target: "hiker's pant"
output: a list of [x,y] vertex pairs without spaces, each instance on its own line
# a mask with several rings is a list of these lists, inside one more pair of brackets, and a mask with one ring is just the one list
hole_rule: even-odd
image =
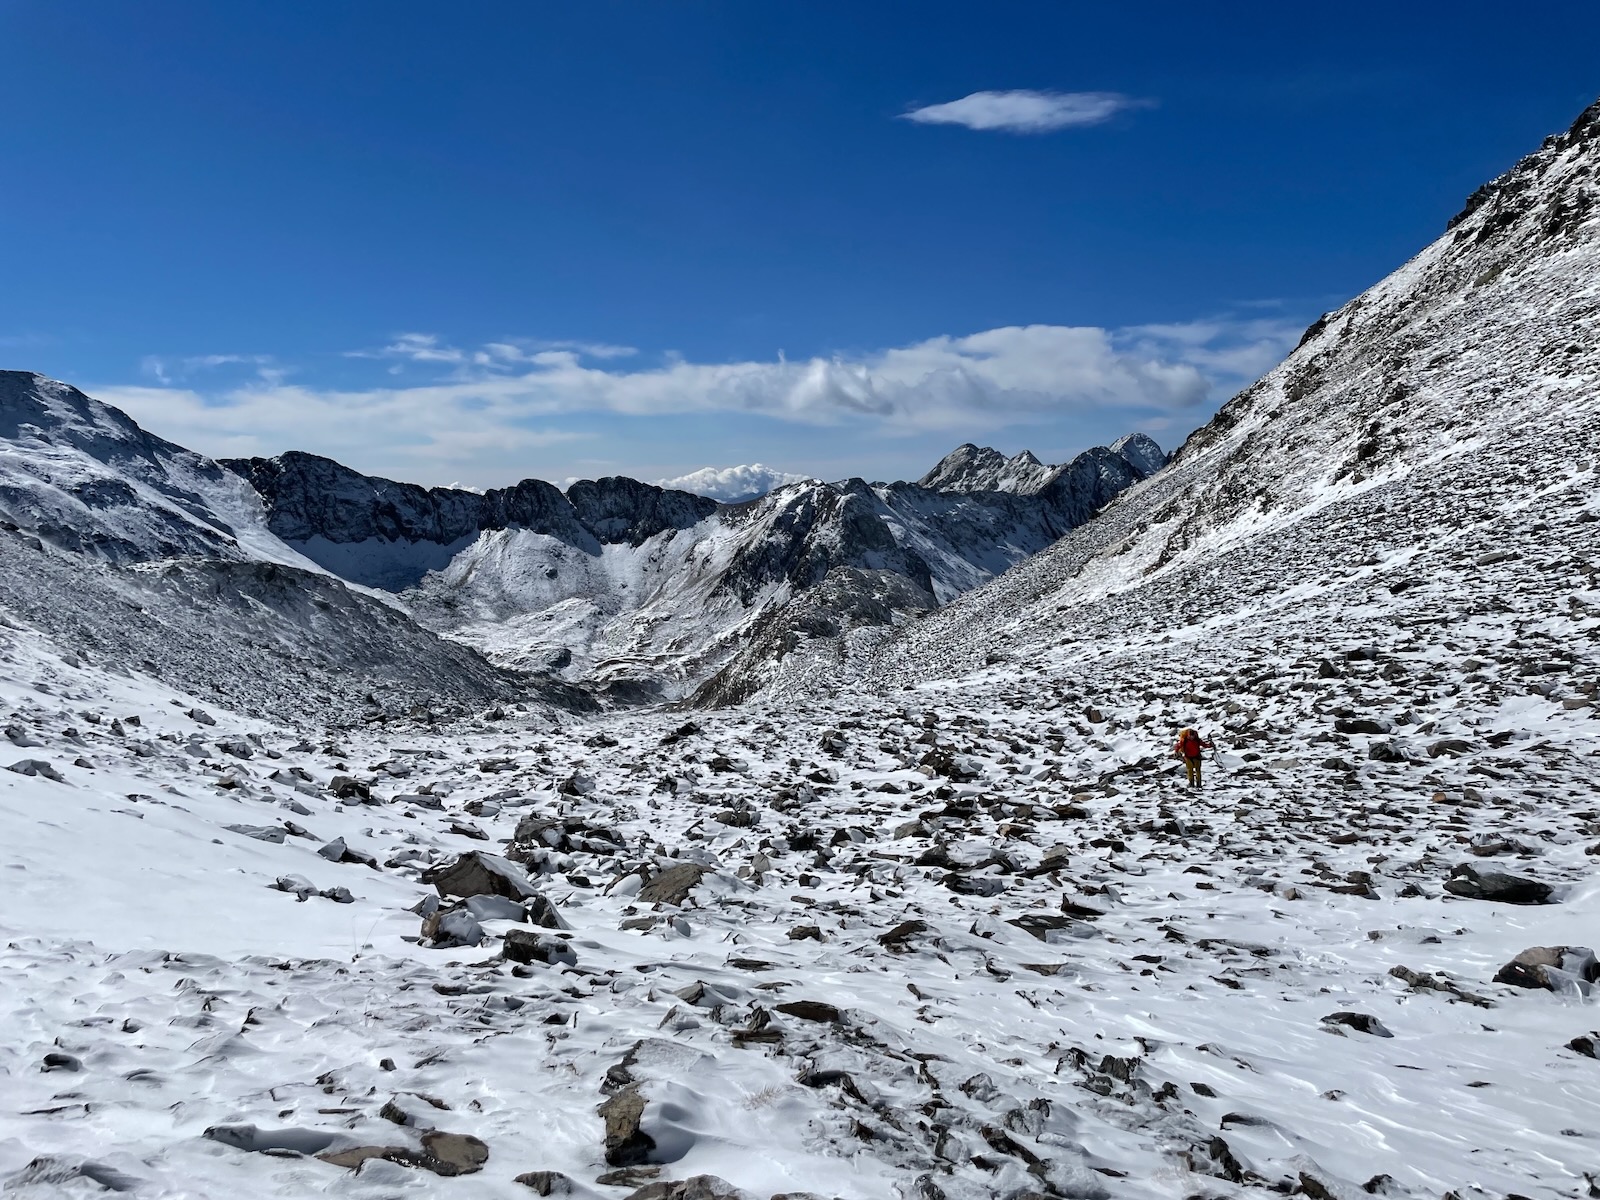
[[1184,761],[1186,766],[1188,787],[1201,787],[1201,767],[1202,759],[1198,756],[1192,757],[1184,756]]

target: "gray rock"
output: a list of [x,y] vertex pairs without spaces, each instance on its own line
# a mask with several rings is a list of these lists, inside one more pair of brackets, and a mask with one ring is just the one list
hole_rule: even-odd
[[1551,902],[1552,888],[1544,883],[1503,872],[1483,871],[1469,864],[1461,864],[1452,869],[1451,876],[1444,884],[1445,891],[1462,898],[1522,905],[1539,905]]
[[709,1175],[698,1175],[682,1181],[653,1181],[631,1193],[625,1200],[758,1200],[753,1194],[737,1187],[718,1177]]
[[350,847],[341,836],[326,844],[317,851],[318,856],[335,863],[353,863],[366,866],[375,870],[380,868],[374,856]]
[[641,887],[637,898],[644,903],[660,903],[680,905],[686,900],[689,894],[700,882],[709,869],[699,864],[685,863],[672,866],[655,875]]
[[57,782],[66,782],[64,778],[52,764],[44,760],[34,759],[24,759],[10,765],[7,769],[12,772],[29,777],[40,777]]
[[617,1091],[598,1107],[597,1112],[605,1123],[604,1146],[605,1161],[609,1166],[622,1167],[638,1165],[647,1162],[650,1152],[656,1148],[655,1140],[640,1129],[646,1103],[645,1098],[635,1085]]
[[285,875],[277,878],[272,887],[277,890],[294,894],[299,902],[305,902],[310,896],[318,894],[318,889],[308,880],[301,876],[295,875]]
[[958,872],[952,872],[943,877],[943,885],[958,894],[979,897],[992,897],[1005,891],[1005,884],[999,879],[993,876],[977,874],[965,874]]
[[479,1172],[489,1157],[489,1147],[482,1140],[470,1135],[431,1130],[422,1134],[423,1151],[418,1165],[440,1176],[455,1176]]
[[224,827],[229,831],[237,833],[256,840],[276,844],[283,844],[287,835],[287,829],[277,826],[257,826],[233,824]]
[[575,1189],[571,1178],[559,1172],[543,1170],[524,1173],[515,1177],[513,1181],[530,1188],[537,1195],[546,1197],[572,1195]]
[[552,966],[574,966],[578,963],[576,953],[564,940],[546,934],[518,929],[513,929],[506,932],[502,948],[502,956],[509,961],[524,963],[542,963]]
[[913,939],[932,928],[926,921],[913,919],[902,922],[878,938],[879,943],[891,949],[905,949]]
[[1338,718],[1335,723],[1335,728],[1339,733],[1371,735],[1386,735],[1392,732],[1393,726],[1391,722],[1382,719],[1362,718]]
[[801,1000],[775,1005],[775,1011],[804,1020],[820,1023],[839,1024],[844,1023],[841,1011],[833,1005],[817,1001]]
[[1562,984],[1591,985],[1600,980],[1600,962],[1591,948],[1577,946],[1535,946],[1522,951],[1494,975],[1494,982],[1530,989],[1558,990]]
[[497,895],[519,902],[537,895],[538,891],[520,868],[503,857],[480,851],[473,851],[462,855],[448,864],[425,872],[422,877],[423,882],[432,884],[441,896],[469,897],[476,895]]
[[1390,1039],[1394,1035],[1375,1017],[1368,1014],[1348,1011],[1340,1011],[1321,1018],[1323,1024],[1350,1028],[1362,1033]]
[[[34,1194],[32,1188],[48,1186],[67,1187],[79,1180],[86,1180],[108,1191],[121,1193],[139,1191],[143,1181],[108,1165],[87,1159],[71,1159],[52,1156],[41,1156],[33,1159],[17,1172],[6,1178],[3,1190]],[[75,1188],[71,1194],[81,1194]],[[66,1194],[53,1191],[47,1194]]]

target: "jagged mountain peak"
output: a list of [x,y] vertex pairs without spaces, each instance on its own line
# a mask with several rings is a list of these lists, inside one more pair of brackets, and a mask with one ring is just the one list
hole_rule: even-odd
[[1097,450],[1108,451],[1127,461],[1142,479],[1153,473],[1166,463],[1167,455],[1148,435],[1138,433],[1125,436],[1108,447],[1097,447],[1078,456],[1070,463],[1053,466],[1044,463],[1028,449],[1008,458],[1000,451],[968,442],[957,447],[917,482],[919,486],[945,492],[974,492],[997,491],[1028,495],[1040,492],[1049,486],[1073,463],[1086,462]]
[[1168,456],[1155,440],[1141,431],[1122,436],[1111,444],[1108,449],[1124,458],[1144,476],[1152,475],[1167,463]]

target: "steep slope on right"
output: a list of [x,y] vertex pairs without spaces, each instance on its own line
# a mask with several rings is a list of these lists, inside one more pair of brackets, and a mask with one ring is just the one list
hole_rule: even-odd
[[[982,589],[873,645],[859,645],[842,678],[881,690],[1026,664],[1061,680],[1089,668],[1139,663],[1143,677],[1226,695],[1241,674],[1283,671],[1374,648],[1433,645],[1456,664],[1485,657],[1499,688],[1526,676],[1552,698],[1582,708],[1594,694],[1600,528],[1600,102],[1472,198],[1441,238],[1386,280],[1315,323],[1289,358],[1189,438],[1166,470],[1121,496],[1097,519]],[[788,678],[835,687],[842,668],[821,662]]]

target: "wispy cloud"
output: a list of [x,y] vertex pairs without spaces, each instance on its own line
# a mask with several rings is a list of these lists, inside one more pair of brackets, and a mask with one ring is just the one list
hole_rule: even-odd
[[475,350],[467,350],[450,344],[433,333],[411,332],[396,335],[392,341],[381,348],[347,351],[343,357],[359,359],[385,359],[420,364],[467,365],[490,370],[508,370],[524,364],[541,364],[562,359],[589,359],[606,360],[634,356],[638,351],[632,347],[602,343],[565,340],[505,339],[485,343]]
[[916,108],[902,114],[902,119],[919,123],[959,125],[973,130],[1019,133],[1046,133],[1068,128],[1092,126],[1103,123],[1122,111],[1153,106],[1154,102],[1114,92],[1066,92],[1027,90],[978,91],[953,101]]
[[807,475],[777,470],[758,463],[721,468],[707,467],[673,478],[655,480],[659,486],[685,491],[723,501],[739,500],[765,494],[777,487],[790,483],[803,482],[809,479]]
[[[431,343],[452,355],[418,361],[434,375],[412,384],[333,390],[258,378],[240,385],[208,389],[193,383],[92,389],[160,434],[216,456],[272,454],[295,448],[326,454],[373,472],[442,480],[465,474],[484,482],[506,482],[527,473],[528,452],[593,437],[617,416],[659,418],[690,414],[739,414],[797,426],[842,427],[890,438],[1108,417],[1154,429],[1251,381],[1292,347],[1302,324],[1250,316],[1116,329],[1048,325],[1010,326],[962,336],[942,336],[871,352],[791,359],[692,362],[671,354],[652,364],[630,362],[619,352],[606,356],[544,343],[500,341],[468,350]],[[754,464],[679,477],[678,485],[743,494],[760,486]]]
[[186,380],[200,372],[230,366],[254,367],[257,378],[264,382],[278,384],[289,374],[271,355],[248,354],[208,354],[210,355],[174,356],[147,355],[141,361],[141,372],[163,385],[172,385]]

